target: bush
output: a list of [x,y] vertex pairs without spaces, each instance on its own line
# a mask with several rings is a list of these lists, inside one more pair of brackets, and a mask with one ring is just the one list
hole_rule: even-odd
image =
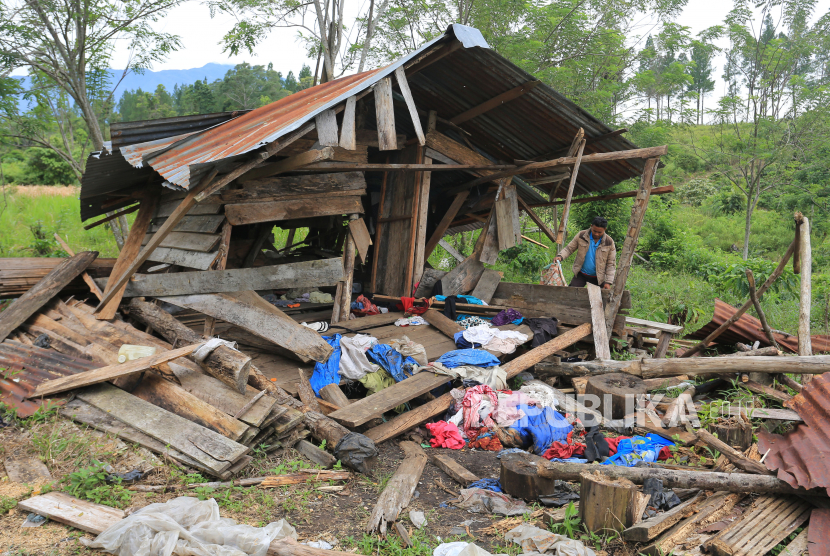
[[501,252],[499,256],[499,262],[506,264],[512,273],[526,276],[532,281],[538,281],[540,274],[542,268],[549,264],[548,258],[545,250],[527,241],[523,241],[522,243]]
[[689,152],[683,152],[673,156],[671,158],[676,165],[687,173],[694,173],[699,171],[703,168],[703,164],[700,158]]

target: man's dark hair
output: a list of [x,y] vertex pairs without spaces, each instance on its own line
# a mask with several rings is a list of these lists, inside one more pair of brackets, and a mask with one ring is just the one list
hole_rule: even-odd
[[608,222],[606,218],[599,216],[595,216],[592,222],[592,225],[595,226],[603,228],[603,229],[607,229],[608,226]]

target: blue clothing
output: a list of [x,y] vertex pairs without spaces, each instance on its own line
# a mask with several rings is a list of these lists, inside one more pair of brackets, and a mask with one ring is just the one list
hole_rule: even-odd
[[[480,299],[470,295],[456,295],[457,299],[461,302],[469,304],[484,305],[485,303]],[[435,298],[436,301],[445,301],[447,296],[440,295],[436,295]]]
[[404,356],[387,344],[374,344],[366,353],[367,358],[372,362],[377,364],[389,372],[396,382],[404,380],[412,375],[414,370],[421,366],[410,356]]
[[596,251],[602,241],[602,237],[594,242],[592,232],[589,232],[589,247],[585,257],[581,271],[583,273],[590,276],[596,276]]
[[340,342],[341,338],[340,333],[333,336],[325,336],[321,337],[332,347],[333,351],[327,360],[323,363],[317,362],[312,375],[309,381],[314,392],[319,398],[319,393],[322,388],[330,384],[339,384],[340,380],[339,370],[341,354]]
[[509,428],[518,431],[522,439],[525,448],[532,448],[533,453],[541,456],[554,441],[566,442],[568,434],[574,429],[564,416],[547,406],[542,408],[520,404],[516,407],[523,412],[524,416],[512,424]]
[[461,349],[447,352],[436,361],[451,369],[460,366],[468,365],[487,368],[500,365],[500,360],[487,351],[471,349]]
[[657,461],[662,447],[667,446],[674,446],[673,442],[665,439],[655,434],[649,434],[645,436],[636,436],[629,439],[621,440],[618,445],[616,454],[606,459],[602,464],[605,465],[617,465],[629,467],[633,467],[638,461],[653,462]]

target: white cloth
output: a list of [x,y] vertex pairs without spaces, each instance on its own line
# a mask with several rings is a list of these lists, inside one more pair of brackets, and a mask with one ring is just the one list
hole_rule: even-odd
[[369,373],[377,371],[380,367],[378,365],[370,363],[366,355],[366,351],[377,342],[376,338],[366,335],[359,334],[354,337],[350,338],[343,336],[340,341],[341,353],[339,370],[339,374],[344,377],[351,380],[359,380]]
[[584,545],[581,541],[572,539],[562,535],[558,535],[537,527],[524,524],[513,529],[505,534],[505,539],[520,544],[526,556],[533,553],[550,554],[557,556],[596,556],[595,552]]
[[498,331],[498,329],[492,327],[488,322],[470,327],[463,331],[463,338],[475,346],[484,346],[489,343]]
[[507,377],[506,372],[500,366],[496,366],[485,368],[474,366],[459,366],[451,369],[438,362],[433,362],[428,366],[419,368],[419,371],[426,370],[456,378],[474,380],[489,387],[494,390],[502,390],[507,388]]
[[216,338],[211,338],[195,351],[192,355],[197,361],[203,361],[217,348],[223,345],[235,350],[237,347],[237,343]]
[[428,366],[428,361],[424,345],[413,342],[405,335],[399,339],[393,339],[389,341],[389,345],[405,357],[408,356],[413,358],[420,366]]
[[397,319],[394,324],[399,327],[424,325],[428,324],[423,317],[419,316],[413,316]]
[[139,556],[265,556],[272,540],[289,537],[297,540],[296,530],[283,519],[261,528],[238,524],[234,520],[220,517],[218,505],[214,499],[202,501],[192,497],[179,497],[164,503],[150,504],[109,527],[94,540],[79,539],[86,547],[103,549],[113,554]]
[[525,394],[530,398],[537,401],[541,405],[557,409],[558,405],[557,397],[554,391],[554,388],[538,380],[534,380],[524,384],[520,387],[519,391]]

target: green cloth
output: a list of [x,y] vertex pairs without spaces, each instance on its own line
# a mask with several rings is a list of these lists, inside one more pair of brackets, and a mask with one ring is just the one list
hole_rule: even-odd
[[[380,370],[370,373],[368,373],[358,381],[367,388],[369,395],[374,394],[392,385],[397,384],[395,380],[387,370],[381,368]],[[402,413],[407,410],[407,406],[403,404],[395,408],[396,413]]]

